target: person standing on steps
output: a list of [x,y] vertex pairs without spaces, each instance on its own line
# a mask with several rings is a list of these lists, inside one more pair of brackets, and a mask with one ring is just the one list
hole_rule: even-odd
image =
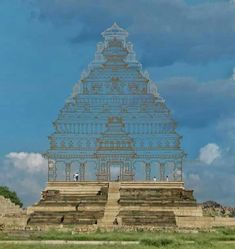
[[79,173],[77,171],[74,176],[75,176],[75,181],[78,181],[79,179]]

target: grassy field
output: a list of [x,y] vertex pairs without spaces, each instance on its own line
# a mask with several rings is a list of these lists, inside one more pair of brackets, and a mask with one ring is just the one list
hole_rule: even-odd
[[82,249],[111,249],[109,248],[116,249],[157,249],[155,248],[164,249],[234,249],[235,245],[233,244],[178,244],[158,245],[159,244],[151,245],[147,245],[143,244],[137,245],[88,245],[23,245],[1,244],[1,249],[54,249],[73,249],[77,248]]
[[9,234],[1,232],[0,235],[0,240],[51,240],[58,240],[87,241],[93,240],[100,241],[139,241],[140,245],[123,245],[119,244],[113,245],[40,245],[42,244],[34,245],[28,245],[0,244],[0,249],[27,249],[31,248],[40,249],[54,249],[52,248],[61,249],[71,249],[75,248],[86,249],[90,248],[95,249],[104,249],[108,248],[117,249],[121,248],[130,249],[137,249],[141,248],[146,249],[156,248],[175,249],[202,249],[207,248],[230,249],[235,248],[235,229],[227,229],[222,228],[211,231],[198,231],[197,233],[187,232],[162,231],[148,232],[120,232],[122,231],[108,232],[80,233],[73,233],[70,231],[65,232],[63,231],[51,230],[46,232],[17,234]]

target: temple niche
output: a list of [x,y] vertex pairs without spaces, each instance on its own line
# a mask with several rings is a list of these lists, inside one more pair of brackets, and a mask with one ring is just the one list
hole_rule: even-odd
[[[156,84],[151,80],[147,72],[142,70],[142,65],[138,62],[131,42],[127,41],[128,32],[115,23],[102,33],[103,41],[98,43],[94,59],[85,71],[81,73],[81,78],[75,86],[71,95],[66,101],[57,118],[53,124],[55,131],[49,138],[51,146],[45,155],[48,159],[48,181],[72,181],[74,172],[79,172],[79,181],[111,181],[117,179],[121,181],[132,181],[136,180],[151,181],[155,175],[157,181],[182,181],[182,164],[185,154],[180,145],[180,137],[176,131],[176,123],[173,119],[170,112],[165,103],[158,93]],[[141,169],[145,174],[138,175]]]

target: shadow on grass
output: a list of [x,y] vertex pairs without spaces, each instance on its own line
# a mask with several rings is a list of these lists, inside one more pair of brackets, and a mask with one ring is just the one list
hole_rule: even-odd
[[143,246],[147,246],[162,247],[167,246],[173,244],[171,245],[175,244],[173,245],[178,244],[175,240],[164,238],[161,238],[157,239],[144,239],[140,240],[140,244],[145,245]]

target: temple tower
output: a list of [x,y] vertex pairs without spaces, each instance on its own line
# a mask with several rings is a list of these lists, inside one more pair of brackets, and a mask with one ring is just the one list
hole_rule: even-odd
[[[202,208],[198,206],[191,190],[185,190],[182,178],[182,164],[185,154],[180,146],[180,137],[176,131],[176,123],[165,103],[156,90],[156,86],[151,80],[147,72],[143,72],[141,65],[136,59],[132,44],[127,41],[128,32],[115,23],[102,34],[104,40],[98,43],[95,57],[86,71],[82,73],[81,78],[74,88],[72,93],[59,113],[58,117],[53,124],[55,129],[54,133],[49,137],[50,147],[46,154],[48,161],[48,182],[40,201],[28,209],[30,225],[70,225],[100,227],[127,226],[132,228],[140,226],[155,227],[183,227],[191,224],[192,220],[199,220],[202,216]],[[72,172],[79,172],[79,181],[72,181]],[[155,175],[157,181],[152,181]]]
[[[180,137],[176,131],[176,123],[173,119],[169,110],[157,91],[155,83],[150,79],[148,73],[142,70],[141,64],[137,61],[132,43],[127,40],[128,32],[115,23],[102,33],[103,41],[98,43],[94,59],[89,66],[87,70],[82,73],[79,81],[74,87],[72,94],[67,100],[64,106],[60,111],[58,117],[53,124],[55,129],[54,133],[49,137],[50,147],[46,154],[48,161],[48,181],[59,181],[58,167],[63,167],[64,175],[60,180],[68,181],[72,180],[72,172],[79,171],[81,181],[89,180],[110,181],[118,177],[121,181],[144,180],[149,181],[155,176],[160,181],[182,181],[182,162],[185,155],[180,146]],[[95,172],[92,179],[88,173],[92,164]],[[141,170],[145,172],[141,175],[137,173]],[[71,167],[76,162],[76,168]]]

